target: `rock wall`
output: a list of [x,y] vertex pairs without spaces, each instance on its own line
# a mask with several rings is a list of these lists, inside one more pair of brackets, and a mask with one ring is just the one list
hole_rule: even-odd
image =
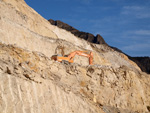
[[57,113],[55,112],[64,113],[75,113],[79,112],[84,113],[98,113],[103,110],[99,108],[86,101],[82,98],[70,91],[68,87],[63,87],[59,85],[58,84],[59,76],[54,76],[56,75],[50,71],[52,70],[53,72],[57,69],[52,69],[56,64],[46,57],[41,54],[34,52],[29,52],[12,46],[8,46],[0,44],[0,51],[1,49],[0,58],[0,112],[3,113]]
[[148,57],[132,57],[122,52],[122,51],[115,47],[110,47],[113,49],[116,51],[117,51],[126,55],[127,57],[138,65],[142,71],[148,73],[146,74],[150,74],[150,57],[146,56]]
[[97,108],[87,103],[83,100],[77,96],[73,93],[68,93],[63,90],[57,86],[50,80],[45,80],[41,83],[37,83],[33,81],[28,81],[30,80],[20,78],[10,74],[5,73],[0,70],[0,91],[1,89],[0,96],[0,112],[3,113],[79,113],[77,112],[84,113],[98,113],[101,111]]
[[[105,41],[102,36],[101,37],[98,33],[95,37],[93,34],[85,32],[80,31],[69,25],[61,21],[57,20],[56,21],[51,19],[47,20],[53,25],[57,26],[58,27],[66,30],[70,32],[76,36],[82,39],[86,40],[91,43],[99,44],[103,44],[107,45],[116,51],[117,51],[124,54],[122,51],[115,47],[109,46]],[[148,57],[132,57],[128,55],[126,56],[130,57],[128,58],[137,64],[143,72],[145,72],[149,74],[150,74],[150,67],[149,69],[150,65],[149,67],[150,63],[150,59],[149,61],[150,58]]]
[[[59,28],[55,26],[49,24],[49,22],[42,17],[31,8],[23,1],[9,0],[2,0],[4,1],[0,1],[0,23],[1,21],[0,28],[0,41],[3,43],[8,44],[12,44],[19,47],[26,49],[30,51],[37,51],[42,53],[49,57],[50,57],[55,54],[55,49],[56,51],[57,46],[61,45],[65,47],[65,54],[69,54],[71,52],[75,50],[82,50],[93,51],[95,56],[94,59],[95,64],[109,65],[120,66],[125,65],[129,67],[133,67],[132,63],[128,63],[119,53],[111,51],[111,48],[107,47],[104,46],[106,45],[101,45],[101,46],[88,43],[88,42],[75,36],[71,33],[65,30]],[[87,64],[84,59],[86,59],[82,57],[78,57],[74,59],[76,60],[78,58],[84,60],[82,61],[77,60],[78,62],[82,62],[82,64]],[[116,63],[116,59],[112,59],[113,56],[118,56],[117,60],[118,59],[121,59],[117,62]],[[138,66],[134,66],[138,69],[140,68]]]
[[137,63],[137,64],[141,69],[142,71],[147,73],[150,74],[150,57],[129,57],[130,59]]
[[77,112],[85,113],[83,112],[92,113],[103,113],[101,112],[111,113],[112,111],[125,113],[140,112],[140,113],[149,111],[150,101],[149,83],[150,77],[143,73],[138,71],[136,72],[126,66],[118,68],[115,68],[111,66],[96,65],[90,66],[84,66],[77,64],[64,64],[57,62],[51,60],[43,54],[36,52],[32,52],[19,48],[17,48],[11,45],[0,44],[0,91],[0,112],[15,113],[42,113],[40,112],[49,113],[57,112],[64,113],[68,112],[70,113]]
[[[9,113],[55,113],[53,112],[62,113],[104,113],[102,112],[110,113],[114,112],[129,113],[138,112],[142,113],[150,112],[150,89],[149,85],[150,76],[140,71],[139,67],[125,55],[116,51],[105,45],[92,44],[75,36],[67,31],[51,25],[43,18],[31,8],[22,0],[1,0],[0,3],[0,71],[0,112]],[[60,54],[60,52],[57,48],[63,45],[65,54],[68,54],[76,50],[81,50],[92,51],[94,55],[94,65],[89,66],[87,57],[75,56],[74,61],[72,64],[56,62],[50,59],[51,55]]]

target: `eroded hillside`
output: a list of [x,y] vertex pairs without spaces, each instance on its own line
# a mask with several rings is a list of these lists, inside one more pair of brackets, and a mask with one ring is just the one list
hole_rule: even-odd
[[[140,68],[125,55],[116,51],[105,45],[92,44],[75,36],[69,32],[52,25],[48,22],[31,8],[22,0],[1,0],[0,3],[0,65],[0,112],[9,113],[53,113],[57,112],[62,113],[101,113],[105,112],[107,113],[118,112],[125,113],[140,112],[138,113],[146,112],[150,112],[150,82],[149,84],[150,76],[140,71]],[[74,63],[62,63],[51,60],[51,56],[57,54],[61,54],[61,51],[57,48],[61,46],[64,47],[64,51],[66,55],[77,50],[92,51],[94,55],[94,65],[89,66],[87,57],[75,56]]]
[[70,112],[83,112],[95,113],[102,112],[110,112],[115,111],[127,113],[128,112],[133,112],[137,111],[142,112],[148,111],[149,105],[149,76],[141,72],[135,72],[127,67],[114,68],[110,66],[97,65],[89,66],[84,66],[77,64],[63,64],[52,60],[41,53],[32,51],[33,52],[28,51],[9,45],[0,44],[1,55],[0,56],[0,60],[1,93],[1,112],[5,112],[10,113],[15,112],[19,113],[24,112],[40,112],[38,113],[45,112],[43,113],[50,112],[52,113],[57,112],[63,113]]

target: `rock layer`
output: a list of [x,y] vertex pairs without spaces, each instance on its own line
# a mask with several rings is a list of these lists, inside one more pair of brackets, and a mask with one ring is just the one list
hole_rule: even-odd
[[[129,113],[137,112],[144,113],[149,112],[150,106],[150,76],[142,72],[138,66],[122,53],[115,51],[107,45],[92,44],[75,36],[71,33],[56,26],[51,25],[43,18],[31,8],[22,0],[1,0],[0,3],[0,75],[0,113],[56,113],[54,112],[62,113],[110,113],[114,112]],[[88,58],[80,56],[75,56],[73,64],[56,62],[50,59],[51,56],[57,54],[61,54],[61,50],[56,49],[60,46],[64,47],[65,55],[76,50],[88,51],[92,51],[94,55],[94,65],[89,66],[88,62]]]
[[42,113],[40,112],[49,113],[57,112],[64,113],[68,112],[71,113],[79,113],[77,112],[85,113],[83,112],[92,113],[100,113],[107,112],[105,113],[120,112],[124,113],[141,112],[148,112],[150,96],[149,88],[150,84],[149,83],[150,77],[143,73],[138,71],[136,72],[132,70],[125,66],[119,68],[115,68],[111,66],[98,65],[88,66],[84,66],[77,64],[64,64],[56,62],[51,60],[42,53],[32,51],[32,52],[19,48],[9,45],[0,44],[1,55],[0,58],[0,80],[1,86],[0,88],[1,92],[0,94],[1,98],[0,111],[10,113],[31,113]]

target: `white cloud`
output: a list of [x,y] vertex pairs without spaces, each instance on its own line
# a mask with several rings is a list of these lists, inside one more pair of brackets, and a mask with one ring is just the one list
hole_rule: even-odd
[[127,51],[141,51],[150,50],[150,44],[149,43],[143,44],[139,43],[137,44],[128,45],[123,47],[122,46],[122,50]]
[[144,30],[140,29],[142,30],[135,30],[127,31],[123,34],[130,35],[135,35],[136,36],[137,35],[150,36],[150,30]]
[[150,7],[142,6],[124,6],[121,12],[121,14],[126,15],[133,17],[140,18],[150,18],[150,12],[149,14],[150,10]]
[[136,6],[125,6],[122,8],[129,10],[139,10],[144,9],[144,7]]
[[136,35],[146,35],[150,36],[150,30],[138,30],[134,32]]
[[54,0],[52,1],[63,2],[68,2],[70,0]]
[[87,4],[91,3],[92,0],[80,0],[81,2]]
[[92,3],[90,2],[94,0],[52,0],[55,1],[63,2],[67,2],[70,1],[68,2],[75,1],[87,4]]

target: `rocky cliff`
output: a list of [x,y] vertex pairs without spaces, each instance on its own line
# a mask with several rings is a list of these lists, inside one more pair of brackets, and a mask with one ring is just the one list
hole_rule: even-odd
[[[102,43],[102,45],[90,43],[80,38],[65,30],[52,25],[31,8],[22,0],[0,0],[0,113],[72,113],[114,113],[118,112],[125,113],[141,113],[145,112],[146,113],[150,112],[150,76],[147,74],[142,72],[138,66],[122,53],[115,51],[111,48]],[[68,54],[73,51],[80,50],[92,51],[94,55],[94,65],[89,66],[87,57],[75,56],[74,63],[62,63],[51,60],[51,55],[60,54],[60,50],[56,49],[60,46],[64,47],[65,54]]]
[[133,57],[129,56],[129,58],[133,61],[140,67],[142,71],[147,73],[150,74],[150,57]]
[[[53,25],[57,26],[58,27],[66,30],[70,32],[76,36],[83,39],[88,41],[89,42],[97,44],[103,44],[107,45],[113,49],[119,52],[124,54],[122,51],[115,47],[113,47],[107,44],[103,38],[103,37],[98,34],[95,36],[93,34],[85,32],[80,31],[69,25],[59,20],[56,20],[56,21],[52,19],[47,20]],[[127,55],[129,59],[133,61],[139,66],[142,71],[147,73],[150,74],[150,57],[132,57],[128,55]]]
[[76,36],[83,39],[88,41],[89,42],[99,44],[106,44],[107,46],[107,44],[103,38],[103,37],[98,34],[95,36],[93,34],[85,32],[80,31],[69,25],[61,21],[57,20],[55,21],[51,19],[47,20],[53,25],[57,26],[58,27],[66,30],[70,32]]

